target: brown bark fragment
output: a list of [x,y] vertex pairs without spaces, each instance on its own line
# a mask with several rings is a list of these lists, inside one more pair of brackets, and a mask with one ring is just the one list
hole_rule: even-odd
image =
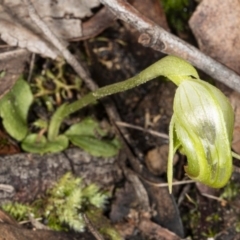
[[93,157],[79,149],[68,149],[65,153],[47,154],[42,156],[37,154],[22,154],[24,153],[4,157],[0,157],[0,183],[14,186],[15,191],[11,193],[3,191],[0,191],[0,201],[14,200],[22,202],[31,201],[35,199],[38,196],[44,193],[46,189],[50,186],[65,173],[71,171],[77,176],[83,178],[86,183],[94,182],[99,186],[110,190],[116,182],[120,181],[122,177],[122,173],[117,163],[116,158],[112,158],[106,159]]
[[21,226],[17,226],[6,224],[0,223],[0,231],[1,235],[0,236],[0,240],[33,240],[31,239],[38,240],[46,240],[44,239],[51,240],[75,240],[73,239],[80,240],[93,240],[94,238],[91,234],[86,232],[77,234],[75,233],[71,233],[57,232],[45,230],[30,230],[19,227]]

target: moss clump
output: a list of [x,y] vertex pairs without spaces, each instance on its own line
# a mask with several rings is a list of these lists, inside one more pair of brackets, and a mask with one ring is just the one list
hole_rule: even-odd
[[172,29],[178,32],[182,32],[186,29],[185,25],[187,25],[187,22],[190,16],[189,7],[189,0],[161,0],[162,3],[165,11],[168,22]]
[[35,218],[42,218],[51,229],[56,230],[65,230],[72,229],[78,232],[84,231],[86,223],[83,218],[82,214],[86,214],[92,223],[98,223],[96,227],[111,239],[112,234],[119,237],[113,239],[121,239],[116,230],[110,225],[109,221],[104,221],[104,224],[98,224],[105,218],[103,215],[103,210],[109,196],[106,192],[101,191],[97,185],[93,184],[85,186],[81,178],[75,178],[71,173],[67,173],[50,189],[47,192],[45,197],[37,200],[31,204],[27,205],[18,203],[9,203],[2,205],[3,209],[19,221],[28,219],[28,214],[33,214]]

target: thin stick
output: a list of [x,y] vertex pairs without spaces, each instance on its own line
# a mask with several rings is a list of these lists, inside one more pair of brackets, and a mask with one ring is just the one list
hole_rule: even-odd
[[[27,223],[31,223],[31,221],[29,220],[26,220],[18,222],[20,225],[27,224]],[[37,218],[34,220],[41,221],[42,221],[42,218]]]
[[86,214],[83,213],[82,215],[87,227],[88,227],[89,230],[92,234],[97,240],[104,240],[104,239],[100,233],[98,231],[93,225],[89,219],[86,215]]
[[89,75],[86,71],[81,65],[75,57],[60,41],[49,28],[41,19],[38,15],[31,1],[32,0],[23,0],[25,3],[28,9],[29,15],[32,20],[42,31],[47,37],[50,41],[59,51],[63,56],[65,59],[77,73],[84,81],[89,89],[93,91],[97,89],[98,88],[96,84],[92,80],[89,76]]
[[14,192],[15,190],[13,186],[5,184],[0,184],[0,190],[3,191],[10,193]]
[[30,83],[32,76],[34,67],[35,59],[36,54],[34,53],[32,53],[30,64],[29,74],[28,75],[27,82]]
[[28,51],[25,49],[15,49],[17,50],[7,51],[9,52],[0,53],[0,60],[1,62],[6,61],[10,59],[13,59],[22,55],[25,55]]
[[201,195],[211,199],[216,200],[220,202],[223,202],[225,204],[229,203],[227,201],[223,199],[209,194],[203,193]]
[[193,65],[200,69],[215,79],[219,81],[233,89],[240,92],[240,76],[233,71],[216,61],[211,58],[200,51],[196,48],[177,37],[171,34],[144,16],[128,3],[124,0],[100,0],[104,5],[108,6],[113,13],[120,19],[126,22],[142,33],[139,38],[139,42],[145,46],[150,47],[158,51],[160,51],[170,55],[178,56],[188,61]]
[[232,156],[237,159],[240,160],[240,155],[232,151]]
[[116,121],[116,124],[119,126],[130,128],[145,132],[155,136],[160,137],[165,139],[169,139],[169,136],[166,134],[157,132],[157,131],[152,130],[143,128],[139,126],[137,126],[127,123],[119,121]]
[[[150,181],[146,179],[141,176],[139,177],[141,178],[148,183],[153,186],[160,187],[167,187],[170,185],[167,183],[158,183]],[[177,181],[172,183],[173,186],[188,184],[194,183],[197,181],[193,180],[185,180],[181,181]]]

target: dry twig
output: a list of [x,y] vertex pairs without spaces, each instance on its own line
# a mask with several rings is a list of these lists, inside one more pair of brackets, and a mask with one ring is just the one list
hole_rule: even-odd
[[35,58],[36,54],[34,53],[32,53],[30,64],[29,69],[30,67],[29,72],[27,79],[27,82],[30,83],[33,73],[35,61]]
[[236,91],[240,92],[240,76],[233,71],[216,61],[211,58],[200,51],[196,48],[175,36],[165,30],[144,16],[128,3],[124,0],[100,0],[103,4],[109,7],[116,15],[120,19],[126,22],[131,25],[135,28],[142,33],[139,38],[139,42],[146,47],[150,47],[156,50],[167,54],[172,55],[178,56],[188,61],[196,67],[200,69],[215,79],[223,83]]
[[116,124],[121,127],[125,127],[134,129],[148,133],[154,136],[161,137],[159,138],[167,139],[168,141],[169,137],[167,134],[166,134],[158,132],[153,130],[147,129],[137,126],[127,123],[118,121],[116,121]]
[[8,60],[12,58],[16,58],[16,57],[24,55],[26,52],[27,54],[27,50],[25,49],[20,49],[22,48],[14,50],[1,53],[0,54],[0,62],[3,62]]
[[3,191],[10,193],[13,193],[15,190],[13,186],[11,185],[4,184],[0,184],[0,190]]
[[227,205],[228,201],[226,201],[226,200],[219,197],[214,196],[209,194],[203,193],[201,195],[210,199],[212,199],[220,202],[224,204],[225,205]]
[[93,80],[92,80],[87,72],[78,61],[75,57],[61,42],[41,19],[38,15],[31,1],[32,0],[23,0],[28,8],[29,15],[32,20],[42,31],[45,35],[50,41],[58,50],[63,56],[65,59],[77,73],[84,81],[88,88],[93,91],[97,89],[98,87]]
[[[139,177],[149,184],[156,187],[168,187],[169,185],[168,183],[156,182],[148,181],[150,180],[143,178],[145,177],[139,176]],[[184,185],[193,183],[197,182],[194,180],[183,180],[179,181],[176,181],[172,183],[173,186]]]
[[97,240],[104,240],[104,239],[100,233],[98,231],[93,225],[89,219],[86,214],[82,214],[84,220],[86,225],[87,225],[87,226],[89,230]]

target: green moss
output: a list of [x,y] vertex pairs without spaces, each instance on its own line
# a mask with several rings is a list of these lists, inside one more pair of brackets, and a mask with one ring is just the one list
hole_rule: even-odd
[[15,219],[18,221],[26,220],[29,212],[32,212],[32,208],[30,206],[19,203],[10,203],[2,205],[2,209],[7,212]]
[[232,201],[239,193],[239,184],[235,182],[230,181],[224,188],[223,192],[220,197],[225,199],[229,201]]
[[240,221],[236,222],[234,226],[235,226],[235,230],[238,234],[240,231]]
[[92,184],[85,186],[81,178],[75,178],[71,173],[67,173],[50,189],[47,192],[45,197],[37,200],[34,203],[27,205],[16,203],[10,203],[2,205],[2,208],[11,215],[18,221],[28,219],[28,214],[33,214],[37,218],[42,217],[51,229],[58,230],[68,230],[68,228],[72,229],[78,232],[84,231],[85,227],[85,222],[82,216],[83,213],[87,215],[91,222],[102,232],[111,239],[121,239],[118,233],[111,225],[107,218],[103,216],[103,211],[109,196],[106,192],[100,190],[98,186]]
[[170,26],[174,30],[179,31],[181,32],[185,30],[185,25],[187,25],[187,22],[190,16],[190,14],[188,8],[189,4],[189,0],[161,0],[162,4],[163,4],[164,10],[166,14],[167,19]]

